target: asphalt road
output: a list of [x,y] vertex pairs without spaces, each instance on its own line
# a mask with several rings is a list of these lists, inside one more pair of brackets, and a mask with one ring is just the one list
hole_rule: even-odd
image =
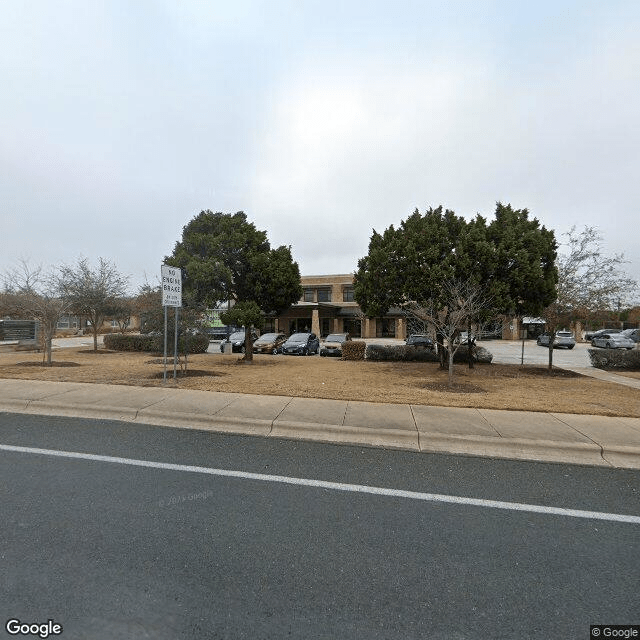
[[[427,638],[431,639],[524,638],[589,638],[589,624],[640,624],[640,472],[598,468],[513,462],[223,435],[114,422],[4,414],[0,414],[1,552],[0,615],[32,623],[52,619],[63,626],[62,638],[104,639],[249,638]],[[459,503],[457,496],[525,505],[520,511],[508,505]],[[572,515],[564,508],[612,514],[601,519],[585,513]],[[397,491],[422,492],[452,497],[442,500]],[[559,512],[532,512],[526,505],[558,508]],[[76,452],[85,457],[58,457],[52,451]],[[337,486],[309,484],[306,479],[344,484]],[[235,476],[212,474],[211,469],[240,472]],[[632,522],[615,521],[615,515],[637,516]],[[371,487],[390,489],[386,494],[366,492]],[[280,477],[301,479],[296,485]]]

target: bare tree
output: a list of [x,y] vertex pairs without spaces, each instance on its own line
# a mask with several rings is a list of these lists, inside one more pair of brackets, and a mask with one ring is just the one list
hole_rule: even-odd
[[3,275],[4,284],[3,305],[3,313],[26,319],[34,319],[39,323],[40,337],[42,341],[44,356],[43,361],[52,366],[52,342],[59,319],[70,311],[70,303],[65,297],[58,294],[55,273],[45,274],[41,266],[31,267],[26,260],[22,260],[17,268],[10,270]]
[[574,226],[567,234],[566,252],[559,254],[557,260],[558,280],[556,300],[545,309],[543,316],[546,322],[549,336],[549,370],[553,365],[553,344],[557,330],[569,326],[571,321],[578,320],[589,321],[601,314],[609,312],[631,301],[639,285],[621,269],[626,262],[623,254],[603,255],[602,236],[596,228],[586,226],[582,232],[577,232]]
[[135,299],[126,297],[114,300],[114,303],[111,315],[112,319],[117,322],[120,333],[124,334],[131,322],[132,317],[135,312],[135,307],[136,303]]
[[471,342],[461,343],[458,339],[462,331],[473,325],[479,328],[490,320],[492,306],[489,297],[483,287],[479,286],[472,278],[464,280],[446,279],[441,283],[439,294],[439,300],[446,300],[446,305],[442,307],[435,303],[431,304],[421,305],[411,302],[406,303],[404,307],[408,313],[425,322],[435,330],[442,364],[444,359],[448,359],[449,386],[453,384],[454,371],[453,362],[455,354],[464,343],[471,349]]
[[125,296],[129,278],[120,274],[114,264],[100,257],[97,268],[92,268],[87,259],[81,257],[76,266],[60,266],[57,282],[59,292],[64,298],[68,299],[75,313],[85,316],[90,322],[94,340],[94,351],[97,351],[97,340],[98,332],[106,317],[111,316],[115,312],[118,302]]

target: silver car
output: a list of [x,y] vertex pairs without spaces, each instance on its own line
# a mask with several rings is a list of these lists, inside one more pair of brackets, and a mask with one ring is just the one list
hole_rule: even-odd
[[[576,343],[574,335],[571,331],[557,331],[554,338],[553,343],[553,348],[562,348],[573,349]],[[544,333],[537,338],[537,344],[541,346],[549,346],[550,334]]]
[[637,329],[627,329],[622,331],[621,334],[622,335],[630,339],[636,343],[640,342],[640,329],[636,328]]
[[636,343],[631,339],[619,333],[605,333],[594,337],[591,342],[592,346],[613,349],[633,349]]

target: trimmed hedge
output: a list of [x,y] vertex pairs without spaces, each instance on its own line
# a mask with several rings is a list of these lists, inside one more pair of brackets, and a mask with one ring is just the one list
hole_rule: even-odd
[[365,357],[367,360],[378,361],[393,361],[391,362],[401,361],[439,362],[439,358],[435,352],[429,349],[423,348],[417,348],[411,345],[387,345],[369,344],[366,348]]
[[163,351],[163,341],[162,337],[145,334],[106,334],[104,337],[104,347],[110,350],[125,351],[156,352]]
[[621,369],[640,370],[640,350],[636,349],[631,350],[609,349],[588,349],[589,358],[593,367],[601,369]]
[[[493,354],[483,347],[479,346],[475,346],[472,351],[473,361],[477,363],[490,364],[493,358]],[[467,352],[467,345],[461,345],[454,355],[454,363],[465,363],[468,361]]]
[[342,345],[342,360],[364,360],[365,356],[366,344],[364,341],[354,341],[345,341]]
[[[104,347],[111,350],[120,351],[159,352],[164,352],[164,340],[163,336],[144,334],[107,334],[104,338]],[[206,352],[209,346],[209,337],[205,334],[200,333],[193,335],[180,336],[178,342],[178,351],[181,353],[202,353]],[[168,348],[173,353],[173,342],[171,339],[168,343]]]
[[[439,357],[435,351],[428,349],[420,348],[410,345],[386,345],[368,344],[366,350],[366,359],[374,361],[406,361],[429,362],[439,362]],[[473,361],[479,363],[491,363],[493,356],[488,350],[482,347],[476,346],[473,350]],[[467,363],[467,346],[460,346],[454,355],[454,363]]]

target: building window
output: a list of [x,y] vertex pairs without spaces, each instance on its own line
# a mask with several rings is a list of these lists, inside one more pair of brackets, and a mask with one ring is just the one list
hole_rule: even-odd
[[346,302],[354,302],[354,289],[351,287],[343,289],[343,301]]
[[317,297],[318,302],[331,302],[331,290],[329,289],[319,289],[317,293],[318,297],[318,299]]
[[395,319],[391,318],[382,318],[377,321],[377,326],[376,337],[395,337]]
[[78,325],[78,317],[72,317],[62,316],[57,323],[57,328],[62,330],[67,329],[77,329]]
[[314,293],[313,289],[305,289],[304,292],[304,302],[314,302]]

